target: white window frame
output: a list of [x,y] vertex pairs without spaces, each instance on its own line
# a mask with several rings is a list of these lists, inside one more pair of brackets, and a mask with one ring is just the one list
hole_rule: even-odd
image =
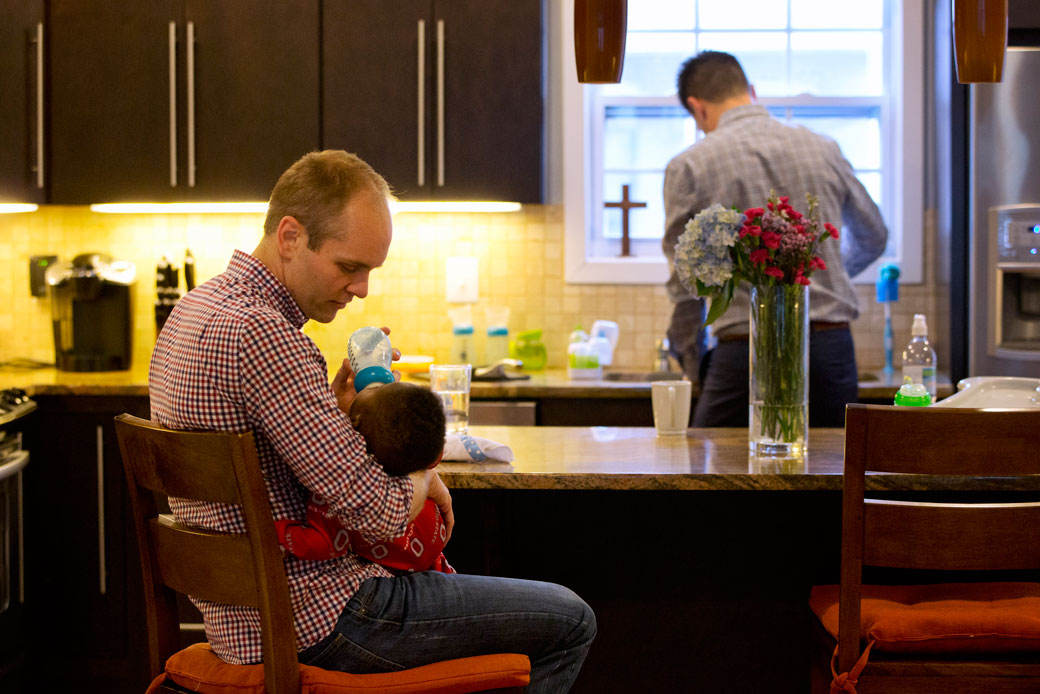
[[[868,284],[876,281],[878,265],[894,261],[901,269],[900,281],[907,284],[923,283],[924,180],[924,55],[927,43],[924,39],[924,0],[890,0],[893,16],[885,18],[891,27],[890,51],[885,57],[885,69],[892,72],[893,92],[902,94],[902,109],[882,109],[882,139],[889,144],[882,154],[882,165],[893,175],[884,190],[891,202],[886,211],[886,224],[901,240],[896,257],[878,260],[854,278],[855,283]],[[564,212],[564,276],[566,284],[663,284],[669,275],[665,258],[615,257],[586,257],[586,249],[589,225],[596,217],[590,208],[592,188],[601,174],[590,171],[592,133],[591,119],[592,99],[585,86],[577,82],[573,40],[573,6],[571,2],[554,2],[559,31],[550,32],[555,46],[558,86],[561,104],[561,183]],[[762,99],[762,104],[773,104],[782,100]],[[901,166],[887,166],[888,162],[902,162]]]

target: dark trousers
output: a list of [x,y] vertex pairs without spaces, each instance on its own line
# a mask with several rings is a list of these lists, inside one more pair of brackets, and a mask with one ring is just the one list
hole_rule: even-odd
[[[852,336],[848,329],[834,329],[810,333],[809,376],[809,415],[811,427],[844,427],[845,405],[858,400],[858,380]],[[747,340],[719,342],[718,346],[701,357],[700,371],[703,375],[693,417],[693,427],[748,427],[749,415],[749,345]]]

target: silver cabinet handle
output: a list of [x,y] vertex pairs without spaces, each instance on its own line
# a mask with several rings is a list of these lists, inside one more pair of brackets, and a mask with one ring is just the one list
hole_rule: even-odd
[[441,187],[445,186],[444,135],[444,104],[445,100],[444,77],[444,20],[437,20],[437,27],[437,186]]
[[106,570],[105,523],[104,480],[104,438],[102,425],[97,425],[96,430],[97,489],[98,545],[99,573],[99,593],[104,595],[107,589]]
[[169,130],[170,152],[170,187],[177,187],[177,121],[176,117],[177,107],[176,66],[176,22],[170,21],[168,29],[168,53],[169,75]]
[[24,521],[25,517],[22,472],[27,465],[29,458],[28,451],[18,449],[8,461],[0,465],[0,481],[13,477],[15,481],[16,491],[15,505],[18,531],[17,536],[18,577],[17,582],[19,603],[25,603],[25,563],[24,540],[25,534]]
[[44,188],[44,106],[43,102],[44,96],[44,47],[43,26],[42,22],[36,24],[36,35],[35,39],[36,47],[37,76],[36,83],[36,186],[40,189]]
[[195,141],[195,69],[194,65],[195,51],[195,44],[194,23],[190,21],[187,24],[187,112],[187,130],[188,164],[187,175],[188,187],[195,187],[196,160]]
[[425,185],[425,73],[425,23],[424,19],[419,19],[417,33],[417,161],[418,168],[417,177],[417,183],[420,187]]

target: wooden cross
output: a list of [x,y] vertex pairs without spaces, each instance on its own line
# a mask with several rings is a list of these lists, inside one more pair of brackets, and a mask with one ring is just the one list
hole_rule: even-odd
[[622,246],[621,257],[626,257],[630,256],[629,211],[633,208],[643,208],[647,207],[647,202],[634,202],[629,199],[629,184],[623,184],[622,189],[622,200],[618,202],[605,202],[604,206],[608,208],[620,208],[622,211]]

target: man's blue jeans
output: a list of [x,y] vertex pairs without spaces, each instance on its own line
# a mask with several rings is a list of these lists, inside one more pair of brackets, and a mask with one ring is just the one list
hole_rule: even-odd
[[301,663],[358,674],[394,671],[448,659],[504,652],[528,654],[532,663],[531,682],[526,693],[555,694],[567,692],[575,680],[597,630],[595,616],[587,604],[569,589],[552,583],[428,571],[389,578],[373,578],[365,581],[343,610],[332,634],[299,654]]
[[[811,427],[844,427],[845,405],[858,400],[858,380],[854,348],[851,332],[845,328],[810,333],[809,376],[809,415]],[[722,342],[701,358],[709,360],[694,411],[693,427],[725,427],[748,426],[749,384],[749,342],[745,340]]]

